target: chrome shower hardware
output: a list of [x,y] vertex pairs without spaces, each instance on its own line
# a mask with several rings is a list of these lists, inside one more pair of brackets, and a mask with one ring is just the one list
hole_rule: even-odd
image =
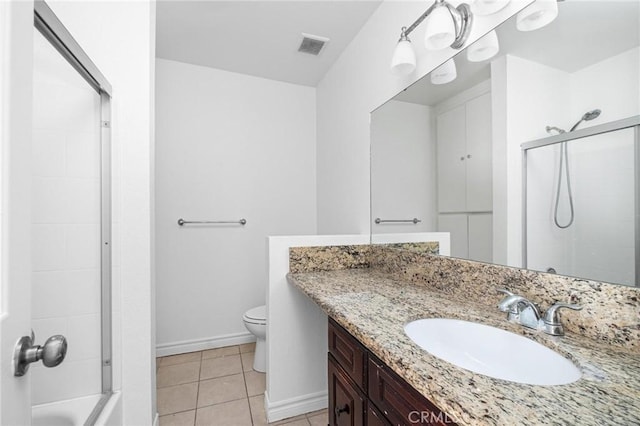
[[14,368],[14,376],[23,376],[28,370],[31,363],[42,360],[45,367],[55,367],[62,363],[65,358],[67,350],[67,342],[65,337],[61,335],[55,335],[48,338],[44,345],[34,345],[35,336],[32,330],[31,336],[23,336],[17,343],[14,350],[13,362]]

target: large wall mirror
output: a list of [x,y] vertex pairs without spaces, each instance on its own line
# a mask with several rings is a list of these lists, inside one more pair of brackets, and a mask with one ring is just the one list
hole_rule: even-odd
[[536,31],[519,32],[514,17],[495,29],[500,53],[480,62],[469,61],[481,50],[471,45],[455,56],[454,78],[449,63],[432,72],[371,113],[371,241],[383,240],[383,234],[441,231],[451,233],[451,256],[633,286],[637,285],[640,253],[639,147],[640,83],[640,1],[559,1],[559,15],[552,23]]

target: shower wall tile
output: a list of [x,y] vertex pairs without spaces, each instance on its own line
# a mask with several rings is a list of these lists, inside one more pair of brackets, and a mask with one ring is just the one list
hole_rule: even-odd
[[98,178],[100,175],[100,144],[96,143],[96,137],[95,133],[72,132],[66,136],[66,176],[70,177],[89,178]]
[[67,333],[66,335],[68,342],[68,360],[73,361],[93,359],[101,357],[101,335],[95,331],[100,330],[100,316],[98,312],[94,314],[72,317],[68,317]]
[[33,133],[32,144],[32,151],[33,155],[32,160],[33,175],[41,177],[61,177],[65,175],[66,168],[65,149],[65,135],[63,131],[49,130],[40,130],[36,129]]
[[32,318],[37,319],[98,313],[100,308],[100,273],[96,270],[69,270],[65,271],[34,272],[32,276],[32,292],[34,296],[32,302]]
[[70,269],[95,269],[100,267],[100,229],[99,225],[66,225],[66,267]]
[[47,368],[39,364],[35,364],[30,370],[32,386],[32,405],[64,400],[89,395],[101,393],[101,371],[100,358],[96,359],[75,361],[65,361],[55,368]]
[[64,225],[32,225],[32,267],[34,271],[60,270],[64,268],[66,263],[65,246],[65,229]]

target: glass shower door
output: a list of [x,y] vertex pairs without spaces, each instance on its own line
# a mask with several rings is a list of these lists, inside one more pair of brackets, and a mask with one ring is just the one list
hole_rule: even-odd
[[526,154],[526,255],[527,267],[535,270],[634,286],[636,282],[636,188],[635,166],[636,158],[634,127],[629,127],[565,142],[568,161],[560,168],[562,143],[544,146],[528,150]]
[[101,170],[101,97],[38,31],[34,30],[34,60],[32,178],[32,323],[36,344],[42,344],[50,335],[61,334],[67,337],[68,345],[66,360],[56,368],[46,368],[40,363],[31,364],[32,405],[74,400],[86,406],[83,416],[85,421],[102,395],[101,364]]

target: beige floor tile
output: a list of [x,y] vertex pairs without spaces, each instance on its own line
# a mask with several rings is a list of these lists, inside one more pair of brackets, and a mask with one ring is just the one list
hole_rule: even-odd
[[223,426],[251,426],[252,424],[248,401],[247,398],[239,400],[224,403],[197,409],[196,422],[196,426],[213,426],[218,425]]
[[159,367],[184,363],[199,361],[201,360],[202,354],[199,350],[198,352],[194,352],[175,355],[157,358],[157,364]]
[[327,426],[329,422],[327,409],[316,412],[307,414],[307,417],[311,426]]
[[197,382],[199,380],[200,370],[200,361],[187,363],[163,366],[160,367],[157,373],[157,386],[158,388],[193,382]]
[[242,373],[242,367],[240,355],[232,355],[216,358],[204,359],[201,366],[200,375],[201,380]]
[[255,342],[251,343],[250,343],[239,345],[239,349],[241,353],[254,352],[255,350]]
[[194,410],[188,411],[159,417],[159,426],[194,426],[195,422],[195,417],[196,411]]
[[261,395],[264,393],[266,386],[266,374],[253,371],[248,371],[244,373],[248,396],[252,396]]
[[291,426],[309,426],[309,422],[304,414],[302,415],[293,417],[285,419],[275,422],[269,423],[269,426],[282,426],[286,425]]
[[254,357],[255,352],[247,352],[241,354],[242,365],[243,367],[243,371],[252,371],[253,369]]
[[159,415],[163,415],[186,411],[195,409],[198,392],[198,384],[197,382],[191,383],[157,389],[157,407]]
[[202,380],[200,383],[197,406],[201,407],[244,398],[248,398],[242,373],[208,380]]
[[216,358],[219,357],[231,355],[235,355],[239,354],[239,346],[235,345],[236,346],[232,346],[224,347],[208,350],[202,352],[202,359]]
[[264,395],[257,395],[249,398],[249,402],[253,424],[255,426],[267,426],[266,416],[264,408]]

